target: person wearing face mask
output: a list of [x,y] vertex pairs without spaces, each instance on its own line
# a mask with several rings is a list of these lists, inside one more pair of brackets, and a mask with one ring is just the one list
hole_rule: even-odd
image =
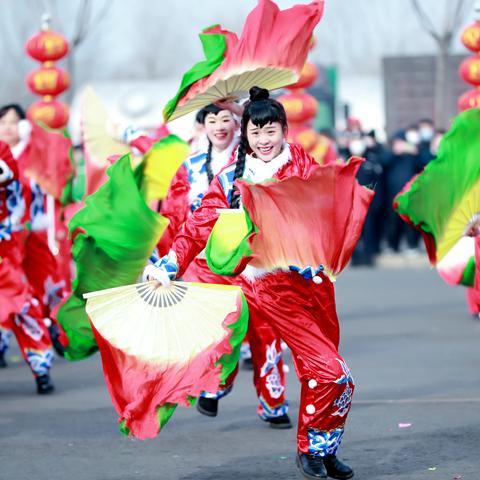
[[361,237],[352,256],[352,265],[357,266],[370,266],[374,265],[375,255],[379,252],[379,248],[382,230],[381,227],[380,211],[384,197],[382,194],[383,184],[382,180],[385,160],[385,156],[381,147],[376,141],[375,132],[373,131],[368,134],[363,135],[350,141],[347,153],[348,157],[354,156],[363,157],[365,161],[360,168],[357,177],[360,184],[374,189],[376,194],[370,206],[364,225]]
[[419,151],[420,135],[415,124],[405,130],[397,132],[391,139],[391,150],[386,169],[387,197],[388,212],[387,227],[387,243],[389,248],[395,253],[399,252],[402,240],[405,239],[407,244],[407,252],[415,252],[418,247],[420,238],[419,234],[416,230],[409,227],[395,212],[392,207],[392,203],[397,193],[401,191],[407,182],[415,175],[421,171],[422,167],[419,157]]
[[432,142],[434,138],[436,133],[434,124],[432,120],[426,118],[419,121],[418,126],[418,130],[420,138],[420,141],[418,145],[420,167],[425,167],[434,157],[435,159],[435,154],[432,149]]
[[[238,143],[238,123],[230,108],[239,112],[237,104],[210,104],[199,111],[196,118],[203,127],[207,140],[204,151],[195,151],[181,166],[172,183],[167,197],[162,203],[160,213],[171,221],[158,246],[160,256],[168,253],[173,240],[189,217],[198,209],[204,196],[213,180],[231,161],[232,154]],[[259,400],[258,415],[273,428],[285,429],[293,427],[287,413],[289,405],[285,398],[285,380],[280,340],[276,332],[268,325],[263,325],[261,329],[250,329],[248,336],[252,356],[257,361],[252,362],[254,382]],[[190,265],[183,275],[183,280],[193,282],[240,285],[245,292],[251,286],[240,277],[222,277],[211,272],[203,255],[199,255]],[[220,392],[204,392],[197,402],[197,408],[202,414],[213,417],[217,415],[219,400],[231,391],[237,371],[234,371]],[[272,372],[262,375],[261,369],[269,356],[273,357]]]
[[[325,478],[348,479],[353,477],[354,471],[338,459],[336,453],[341,442],[354,388],[354,381],[345,362],[338,352],[339,328],[336,311],[333,283],[323,273],[321,268],[310,267],[304,272],[294,268],[267,271],[247,265],[241,275],[251,286],[244,291],[250,312],[249,326],[260,335],[265,325],[275,329],[291,350],[301,387],[300,411],[298,423],[296,463],[305,478]],[[235,185],[235,179],[244,179],[257,183],[273,178],[279,180],[294,176],[307,179],[316,168],[322,168],[300,146],[286,143],[287,123],[285,110],[280,103],[270,98],[267,90],[254,87],[250,91],[250,101],[246,104],[242,119],[239,145],[235,152],[235,161],[214,178],[200,205],[187,220],[179,234],[175,237],[169,254],[146,268],[144,274],[166,285],[176,277],[181,277],[205,246],[209,236],[219,216],[218,209],[240,208],[242,199]],[[254,355],[253,362],[268,372],[274,371],[275,362],[265,363],[263,359]]]

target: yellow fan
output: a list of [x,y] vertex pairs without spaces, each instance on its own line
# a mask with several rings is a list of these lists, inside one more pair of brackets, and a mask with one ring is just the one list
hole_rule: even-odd
[[169,135],[156,142],[144,156],[144,164],[142,190],[145,194],[147,201],[158,199],[163,199],[167,196],[172,180],[178,169],[189,154],[190,148],[189,144],[175,135]]
[[166,365],[187,363],[201,353],[219,344],[230,332],[225,326],[226,319],[229,315],[239,311],[240,288],[235,286],[215,285],[180,282],[172,282],[169,287],[160,286],[156,281],[137,284],[99,291],[83,295],[87,300],[86,310],[93,325],[101,337],[115,348],[129,355],[150,363]]
[[129,146],[113,138],[113,134],[108,130],[111,123],[110,117],[104,105],[92,87],[87,87],[84,92],[81,106],[82,128],[82,135],[85,148],[91,162],[97,166],[106,168],[109,164],[108,157],[112,155],[124,155],[131,152]]

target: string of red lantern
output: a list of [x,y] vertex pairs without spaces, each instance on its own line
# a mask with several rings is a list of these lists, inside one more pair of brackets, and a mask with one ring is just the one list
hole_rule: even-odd
[[476,87],[464,93],[458,100],[458,108],[460,112],[468,109],[480,107],[480,10],[476,8],[477,18],[474,23],[466,27],[461,36],[461,41],[466,48],[476,54],[464,60],[459,67],[459,74],[464,81]]
[[67,55],[69,48],[67,40],[61,35],[51,30],[48,16],[44,16],[42,23],[41,31],[29,38],[25,45],[26,52],[32,58],[42,63],[41,67],[29,73],[26,79],[27,85],[32,92],[44,98],[33,103],[27,110],[27,117],[32,121],[44,124],[51,128],[56,129],[62,128],[67,124],[69,116],[69,110],[67,105],[55,99],[59,95],[69,88],[70,82],[69,74],[63,69],[53,64]]
[[[333,146],[327,138],[317,133],[313,128],[313,122],[316,116],[319,106],[318,101],[310,94],[305,89],[312,86],[315,82],[319,74],[318,69],[314,63],[306,62],[302,70],[299,80],[294,84],[287,86],[288,93],[281,95],[278,99],[283,105],[286,112],[289,125],[287,142],[299,144],[321,164],[331,160],[330,157],[336,158]],[[313,38],[311,48],[315,45]]]

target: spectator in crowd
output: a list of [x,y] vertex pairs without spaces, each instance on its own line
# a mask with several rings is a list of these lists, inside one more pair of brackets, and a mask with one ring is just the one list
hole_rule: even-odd
[[420,160],[419,153],[419,147],[421,140],[417,125],[411,125],[404,131],[399,131],[392,137],[391,144],[391,151],[386,168],[387,200],[387,204],[389,207],[389,215],[387,229],[387,239],[388,247],[394,252],[399,252],[402,240],[405,238],[407,245],[407,253],[414,253],[419,244],[419,233],[403,221],[396,213],[391,206],[394,198],[403,188],[412,177],[418,173],[423,167]]
[[427,118],[419,120],[418,127],[418,132],[420,137],[420,141],[418,145],[418,151],[420,166],[425,167],[434,157],[435,159],[435,154],[432,152],[431,145],[436,133],[434,124],[432,120]]

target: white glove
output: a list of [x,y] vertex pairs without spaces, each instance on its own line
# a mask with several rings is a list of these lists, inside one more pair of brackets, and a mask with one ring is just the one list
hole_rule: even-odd
[[143,272],[142,279],[146,281],[156,280],[165,287],[170,285],[171,281],[175,279],[178,272],[178,266],[176,254],[172,249],[169,253],[160,259],[154,255],[150,258],[154,263],[146,266]]
[[49,227],[50,229],[51,223],[50,219],[47,214],[43,213],[38,213],[38,214],[34,216],[32,221],[31,224],[31,230],[34,231],[43,231],[48,230]]

